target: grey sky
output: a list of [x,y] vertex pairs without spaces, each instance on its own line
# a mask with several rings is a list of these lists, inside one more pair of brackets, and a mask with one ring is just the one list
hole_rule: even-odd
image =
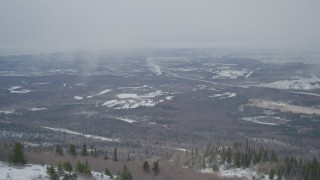
[[0,48],[4,49],[21,48],[41,50],[42,49],[52,49],[65,50],[105,48],[124,48],[175,44],[180,45],[192,44],[196,45],[200,42],[209,42],[215,45],[222,46],[230,45],[248,47],[311,47],[320,45],[320,0],[314,0],[191,0],[58,0],[0,0]]

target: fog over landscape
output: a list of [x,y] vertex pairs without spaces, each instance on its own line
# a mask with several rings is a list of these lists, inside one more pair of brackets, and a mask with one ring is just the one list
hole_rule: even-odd
[[6,53],[6,50],[26,52],[85,50],[90,50],[110,48],[121,48],[176,47],[212,47],[253,48],[319,48],[320,36],[319,12],[320,2],[315,0],[306,1],[292,0],[266,0],[262,1],[250,0],[237,0],[217,1],[207,0],[193,1],[189,0],[185,1],[180,0],[172,1],[168,0],[156,1],[143,0],[131,1],[127,0],[121,1],[102,0],[92,1],[81,0],[61,1],[43,1],[39,0],[17,1],[0,1],[0,43],[1,53]]
[[110,0],[24,0],[2,0],[0,4],[0,180],[50,180],[66,179],[119,180],[187,180],[238,179],[320,180],[320,0],[314,0]]

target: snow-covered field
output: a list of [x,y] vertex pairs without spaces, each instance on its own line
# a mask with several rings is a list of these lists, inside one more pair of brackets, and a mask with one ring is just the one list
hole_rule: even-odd
[[24,89],[20,86],[13,86],[7,90],[11,91],[9,92],[12,93],[22,94],[32,92],[30,91],[32,90]]
[[[163,95],[167,93],[165,93],[159,90],[145,94],[139,95],[135,93],[124,93],[116,95],[117,99],[107,101],[102,105],[104,106],[115,109],[133,109],[141,106],[148,107],[154,106],[160,102],[163,102],[163,99],[157,100],[153,99],[157,97]],[[168,96],[164,99],[169,100],[173,99],[171,98],[173,97]]]
[[233,70],[225,69],[223,70],[219,70],[214,72],[216,75],[211,78],[216,79],[236,79],[240,77],[244,76],[249,73],[248,72],[248,71],[244,69],[245,70]]
[[91,98],[97,96],[103,95],[113,90],[110,89],[106,89],[94,95],[87,96],[87,98]]
[[264,83],[257,86],[264,87],[279,89],[286,89],[305,90],[309,90],[316,89],[320,88],[320,79],[318,78],[300,78],[302,79],[291,80],[287,80],[277,81],[269,83]]
[[12,114],[16,111],[14,110],[0,110],[0,114],[7,114],[5,115],[10,114]]
[[259,99],[252,99],[248,102],[251,102],[247,105],[263,108],[275,110],[279,110],[283,112],[289,112],[301,114],[315,114],[320,115],[320,109],[309,107],[303,106],[299,106],[293,105],[283,102]]
[[110,142],[108,141],[120,142],[120,140],[118,139],[113,139],[100,136],[93,135],[80,133],[80,132],[73,131],[66,129],[60,128],[56,128],[41,126],[41,128],[49,129],[49,130],[65,133],[75,135],[82,136],[86,138],[96,139],[99,140],[103,141],[107,141]]
[[74,96],[74,99],[77,100],[82,100],[84,98],[80,96]]
[[38,107],[40,108],[34,107],[29,110],[34,111],[39,111],[46,110],[48,108],[42,107]]
[[234,177],[249,180],[254,179],[253,177],[255,177],[255,179],[263,180],[268,180],[269,178],[269,176],[261,173],[259,173],[253,168],[236,168],[226,167],[225,165],[221,165],[218,172],[213,171],[213,170],[214,169],[210,168],[203,169],[199,172],[204,173],[212,173],[216,174],[221,177],[226,178],[230,178]]
[[[46,172],[46,166],[32,164],[28,164],[24,166],[13,166],[8,164],[8,163],[0,161],[0,180],[48,180],[50,179]],[[89,179],[100,180],[110,180],[110,177],[105,175],[102,176],[103,172],[96,172],[92,171],[92,177]],[[82,179],[84,180],[89,178],[85,177],[78,176],[78,179]]]
[[278,117],[266,116],[258,116],[254,117],[244,117],[240,119],[254,123],[266,125],[277,125],[286,123],[288,120]]
[[226,93],[215,94],[211,96],[208,97],[212,98],[215,98],[222,99],[234,97],[236,96],[236,93],[228,92],[224,92]]
[[110,118],[122,121],[129,123],[133,123],[138,121],[135,120],[126,118],[118,117],[108,117]]

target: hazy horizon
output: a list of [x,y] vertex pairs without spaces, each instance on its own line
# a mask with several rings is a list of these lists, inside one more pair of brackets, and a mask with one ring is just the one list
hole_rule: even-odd
[[87,1],[83,0],[59,1],[44,1],[36,0],[22,1],[0,1],[0,53],[47,52],[105,49],[167,48],[202,47],[240,48],[301,49],[320,49],[320,25],[317,21],[320,17],[320,2],[313,0],[308,1],[288,0],[265,0],[261,1],[247,0],[229,0],[223,1],[217,0],[183,1],[179,0],[175,1],[164,0],[160,1],[149,1],[145,0],[131,1]]

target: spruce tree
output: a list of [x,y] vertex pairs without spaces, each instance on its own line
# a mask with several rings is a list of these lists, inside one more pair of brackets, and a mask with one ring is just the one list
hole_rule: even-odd
[[109,176],[113,176],[112,175],[109,169],[106,167],[105,171],[105,175]]
[[19,143],[15,143],[15,144],[10,154],[9,155],[8,161],[11,163],[14,163],[23,164],[23,165],[27,163],[27,159],[26,158],[23,150],[23,146]]
[[120,180],[133,180],[133,177],[131,173],[128,169],[126,165],[125,164],[123,172],[120,174]]
[[83,165],[83,173],[87,175],[91,175],[91,170],[89,165],[87,161],[85,161],[85,163]]
[[63,164],[63,168],[65,171],[72,172],[73,170],[72,166],[69,160],[65,161]]
[[113,153],[112,160],[114,161],[118,161],[117,150],[117,149],[115,146]]
[[58,145],[57,143],[56,148],[56,154],[61,155],[63,155],[63,151],[61,145]]
[[159,160],[154,162],[153,161],[153,166],[152,171],[154,176],[157,176],[160,172],[159,164]]
[[87,147],[85,143],[84,143],[82,147],[81,154],[81,156],[87,156],[88,154]]
[[143,171],[149,173],[150,169],[148,162],[149,161],[144,161],[143,164]]
[[69,152],[72,156],[76,156],[76,148],[74,144],[70,144],[69,151]]

